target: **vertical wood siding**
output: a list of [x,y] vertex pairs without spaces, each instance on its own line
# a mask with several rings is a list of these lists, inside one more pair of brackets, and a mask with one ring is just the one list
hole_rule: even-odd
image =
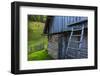
[[[68,25],[79,22],[85,20],[87,20],[87,17],[83,17],[73,16],[54,16],[53,20],[49,28],[49,33],[57,33],[66,31],[70,29],[68,26]],[[80,23],[80,25],[81,25],[81,24]]]
[[[79,43],[75,43],[71,42],[69,46],[73,48],[71,48],[67,49],[68,42],[71,32],[72,28],[75,28],[73,29],[78,31],[75,33],[80,33],[82,28],[82,26],[86,26],[87,27],[87,22],[81,23],[70,27],[67,25],[71,25],[71,24],[80,22],[84,20],[87,20],[87,17],[83,17],[71,16],[65,16],[67,17],[63,16],[55,16],[53,19],[52,23],[50,23],[49,32],[49,34],[53,33],[54,35],[51,35],[51,42],[49,38],[48,48],[48,52],[53,58],[58,59],[56,58],[61,59],[72,59],[87,58],[88,56],[88,54],[87,43],[88,45],[87,41],[88,43],[87,37],[88,39],[87,32],[88,29],[87,28],[85,29],[86,31],[84,33],[82,44],[80,49],[79,47]],[[74,37],[70,40],[73,41],[80,41],[80,38],[76,37]],[[55,33],[60,33],[60,34],[54,34]],[[63,32],[65,33],[61,33],[59,32]],[[77,49],[74,49],[75,48]]]

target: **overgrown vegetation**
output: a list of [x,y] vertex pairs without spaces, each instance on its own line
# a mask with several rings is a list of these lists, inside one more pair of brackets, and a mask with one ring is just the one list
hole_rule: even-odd
[[48,40],[47,36],[44,35],[43,32],[45,26],[46,16],[39,16],[29,15],[28,18],[28,60],[43,60],[52,58],[48,55],[47,48],[48,44]]
[[41,50],[36,52],[35,52],[28,55],[28,60],[31,60],[29,61],[34,60],[48,60],[53,58],[49,55],[48,56],[47,50]]
[[47,16],[41,15],[28,15],[28,19],[29,21],[40,22],[45,23],[46,21]]

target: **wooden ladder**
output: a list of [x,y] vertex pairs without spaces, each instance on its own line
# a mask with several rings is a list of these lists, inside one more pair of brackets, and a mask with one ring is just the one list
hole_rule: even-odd
[[[81,29],[81,34],[76,35],[72,34],[75,32],[73,31],[78,31],[73,29],[75,28],[72,28],[70,36],[68,42],[66,53],[66,56],[65,57],[69,56],[74,58],[74,57],[74,56],[71,55],[68,55],[68,53],[69,49],[78,50],[78,51],[75,52],[77,52],[77,56],[76,55],[75,57],[78,57],[78,56],[80,53],[79,51],[81,49],[83,39],[84,29],[84,24]],[[80,38],[80,40],[78,41],[73,41],[73,43],[79,43],[78,48],[76,48],[70,47],[70,45],[72,41],[72,39],[71,41],[72,37],[76,37],[79,36]]]

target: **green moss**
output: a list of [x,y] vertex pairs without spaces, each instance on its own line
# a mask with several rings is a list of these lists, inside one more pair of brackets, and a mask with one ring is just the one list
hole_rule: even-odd
[[47,51],[46,50],[42,50],[40,51],[39,51],[32,53],[28,55],[28,59],[29,61],[34,60],[47,60],[52,59],[52,57],[48,55]]

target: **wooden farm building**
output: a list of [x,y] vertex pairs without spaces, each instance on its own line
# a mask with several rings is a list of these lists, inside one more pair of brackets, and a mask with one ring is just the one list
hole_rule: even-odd
[[88,26],[87,28],[88,24],[87,25],[88,20],[87,17],[69,16],[48,16],[47,19],[45,27],[44,32],[48,37],[48,54],[49,54],[55,59],[74,59],[87,58],[88,56],[88,50],[87,46],[89,45],[87,45],[88,39],[87,41],[88,37]]

